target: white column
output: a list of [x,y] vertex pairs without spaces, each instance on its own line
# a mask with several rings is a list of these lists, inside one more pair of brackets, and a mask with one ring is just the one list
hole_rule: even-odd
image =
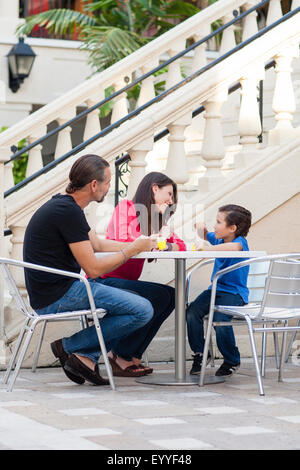
[[262,132],[259,110],[259,105],[257,100],[258,96],[258,89],[259,81],[264,78],[264,69],[262,65],[259,75],[259,69],[254,73],[248,75],[240,79],[241,87],[241,101],[238,125],[238,127],[240,138],[240,143],[242,146],[242,152],[235,157],[235,163],[240,166],[244,166],[247,162],[247,157],[249,157],[257,155],[259,141],[258,137]]
[[[236,42],[234,32],[234,28],[235,28],[234,24],[225,29],[223,32],[221,44],[220,49],[220,56],[227,52],[236,46]],[[223,24],[225,24],[232,20],[234,18],[232,14],[229,14],[223,17],[222,16],[222,20]]]
[[[8,160],[9,155],[6,148],[0,148],[0,256],[5,258],[4,245],[5,247],[4,238],[5,219],[4,206],[4,200],[3,196],[4,190],[4,162]],[[5,363],[4,342],[4,285],[3,278],[4,277],[0,276],[0,363]]]
[[300,8],[300,0],[294,0],[292,1],[291,10],[298,8],[299,6]]
[[266,22],[266,26],[268,26],[282,17],[282,11],[281,4],[281,0],[270,0],[268,10],[267,18]]
[[[154,82],[155,77],[152,75],[147,78],[143,80],[141,84],[141,88],[137,104],[137,107],[141,106],[149,101],[155,97],[155,93]],[[147,63],[141,67],[142,76],[148,72],[158,66],[158,58],[157,60],[153,60]]]
[[[199,174],[203,169],[203,165],[201,155],[201,151],[205,121],[203,115],[205,113],[202,113],[192,119],[191,125],[186,128],[185,135],[186,139],[185,146],[188,163],[189,176],[191,184],[197,184],[197,181]],[[207,64],[206,50],[207,44],[203,43],[194,50],[194,55],[191,72],[193,73],[199,70]],[[194,35],[193,38],[195,42],[199,41],[203,37],[209,34],[209,27],[207,24],[201,35]]]
[[[13,162],[9,162],[11,163],[6,163],[4,166],[4,191],[8,190],[14,186],[13,169]],[[6,161],[8,161],[13,152],[11,151],[10,147],[2,147],[0,150],[0,154],[1,154],[6,157]]]
[[15,36],[15,30],[18,25],[25,21],[19,18],[19,0],[0,0],[0,22],[1,34],[3,37],[10,36]]
[[205,108],[205,112],[204,116],[205,120],[205,125],[203,143],[201,154],[206,168],[205,176],[199,179],[199,187],[200,191],[208,191],[215,186],[216,182],[219,182],[223,177],[221,169],[225,155],[225,147],[223,138],[222,121],[221,123],[222,115],[221,110],[223,103],[227,100],[228,92],[226,88],[219,90],[207,100],[203,104]]
[[[84,131],[83,140],[85,141],[92,137],[101,131],[100,120],[99,110],[98,108],[88,114],[86,118],[85,130]],[[102,101],[104,98],[104,91],[103,91],[96,96],[87,100],[86,101],[87,105],[89,108],[96,104],[98,102]]]
[[[54,158],[56,159],[60,157],[71,150],[72,148],[71,132],[72,130],[71,126],[68,126],[61,130],[58,134]],[[59,126],[64,124],[75,116],[75,110],[67,110],[63,115],[59,116],[56,120]]]
[[[38,144],[30,150],[29,150],[28,154],[29,154],[27,167],[26,172],[26,178],[30,176],[37,171],[43,168],[42,151],[42,147],[43,148],[42,144]],[[34,130],[30,136],[28,136],[28,143],[30,144],[34,142],[41,137],[46,134],[46,126],[42,126],[35,130]]]
[[[257,17],[257,13],[258,12],[254,11],[253,12],[249,14],[244,18],[243,25],[242,41],[244,41],[254,35],[258,32]],[[244,4],[244,10],[248,10],[253,7],[256,3],[257,2],[246,2],[248,3]]]
[[[117,122],[120,119],[127,115],[128,113],[127,101],[127,97],[126,93],[123,93],[114,98],[114,105],[113,107],[111,123]],[[115,92],[125,87],[126,83],[124,79],[120,79],[122,80],[117,81],[114,85]]]
[[185,143],[185,130],[187,126],[191,123],[191,111],[181,118],[173,122],[167,126],[170,133],[168,137],[169,143],[169,147],[168,158],[166,168],[166,174],[171,178],[179,185],[179,189],[183,189],[183,185],[188,182],[189,178],[187,159],[186,155],[184,141]]
[[147,165],[146,161],[146,157],[148,153],[153,147],[153,135],[140,142],[128,151],[128,153],[132,159],[129,162],[130,172],[128,190],[128,198],[130,199],[133,197],[140,182],[145,175],[145,170]]
[[278,145],[298,135],[292,125],[292,121],[296,106],[291,74],[292,70],[291,63],[294,57],[299,57],[299,49],[297,45],[294,46],[290,46],[283,50],[274,57],[276,64],[275,70],[276,74],[276,79],[272,106],[275,113],[276,125],[274,129],[270,130],[268,140],[269,145]]
[[[180,59],[178,59],[168,65],[168,72],[166,82],[166,90],[170,88],[178,83],[182,80],[182,77],[180,63]],[[180,52],[185,49],[185,40],[177,40],[168,51],[170,58],[176,55]]]

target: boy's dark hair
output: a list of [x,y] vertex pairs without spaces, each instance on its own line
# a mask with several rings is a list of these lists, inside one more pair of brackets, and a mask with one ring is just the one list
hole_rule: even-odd
[[250,211],[245,208],[241,206],[232,204],[228,204],[220,207],[219,212],[226,212],[225,221],[228,226],[232,225],[236,225],[237,229],[235,233],[236,237],[241,236],[246,237],[249,231],[251,225],[252,215]]
[[104,169],[110,165],[105,159],[100,156],[92,154],[87,154],[78,158],[74,163],[71,168],[69,175],[69,179],[70,181],[66,189],[67,194],[71,194],[78,190],[82,188],[87,184],[96,179],[100,184],[104,179]]

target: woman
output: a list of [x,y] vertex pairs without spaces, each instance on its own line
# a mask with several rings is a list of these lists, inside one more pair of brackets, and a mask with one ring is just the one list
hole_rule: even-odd
[[[115,376],[129,376],[136,377],[150,373],[154,370],[141,364],[141,359],[143,354],[161,326],[174,309],[175,305],[175,295],[174,288],[169,286],[151,282],[139,281],[145,259],[131,259],[112,272],[105,275],[98,282],[130,291],[147,299],[151,302],[154,309],[154,315],[150,322],[114,345],[113,349],[109,353],[110,362]],[[177,199],[177,186],[170,178],[160,172],[151,172],[142,179],[132,200],[122,200],[115,209],[107,229],[106,238],[126,242],[133,241],[140,236],[160,233],[162,237],[167,230],[167,222],[176,209]],[[186,247],[183,241],[169,231],[166,242],[166,250],[173,251],[179,250],[184,251]]]

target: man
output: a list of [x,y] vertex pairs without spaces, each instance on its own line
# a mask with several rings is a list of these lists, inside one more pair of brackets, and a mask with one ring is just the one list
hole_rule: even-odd
[[[102,332],[107,349],[112,349],[115,343],[150,321],[153,315],[153,307],[149,301],[138,295],[93,281],[93,279],[117,268],[130,258],[143,251],[151,251],[157,244],[155,237],[141,237],[131,243],[124,243],[98,238],[94,231],[90,229],[83,211],[91,201],[103,202],[110,186],[111,174],[107,161],[96,155],[89,154],[79,157],[72,166],[69,176],[70,181],[66,189],[66,194],[57,194],[38,209],[32,217],[26,229],[24,241],[24,261],[77,273],[83,269],[89,278],[96,307],[107,309],[107,314],[100,320]],[[85,284],[76,279],[34,270],[25,269],[25,279],[31,305],[39,315],[66,311],[90,309]],[[98,362],[101,353],[97,333],[93,325],[67,338],[59,339],[51,344],[52,351],[59,360],[67,377],[80,385],[86,380],[96,385],[102,385],[110,383],[99,375]],[[95,252],[110,251],[116,253],[100,258],[95,257]]]

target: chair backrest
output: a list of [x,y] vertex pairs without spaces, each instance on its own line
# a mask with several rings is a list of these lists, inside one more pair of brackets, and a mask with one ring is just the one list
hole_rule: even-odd
[[267,307],[273,307],[295,309],[300,307],[300,260],[289,258],[276,260],[270,262],[269,272],[267,277],[265,293],[263,300],[263,305]]
[[10,269],[8,263],[0,259],[0,270],[8,286],[9,292],[15,302],[17,309],[24,315],[29,318],[32,318],[36,316],[35,312],[32,311],[26,303],[19,290]]
[[250,264],[249,274],[248,275],[247,286],[249,290],[249,303],[254,302],[261,302],[263,298],[266,281],[269,269],[269,261],[259,262]]

